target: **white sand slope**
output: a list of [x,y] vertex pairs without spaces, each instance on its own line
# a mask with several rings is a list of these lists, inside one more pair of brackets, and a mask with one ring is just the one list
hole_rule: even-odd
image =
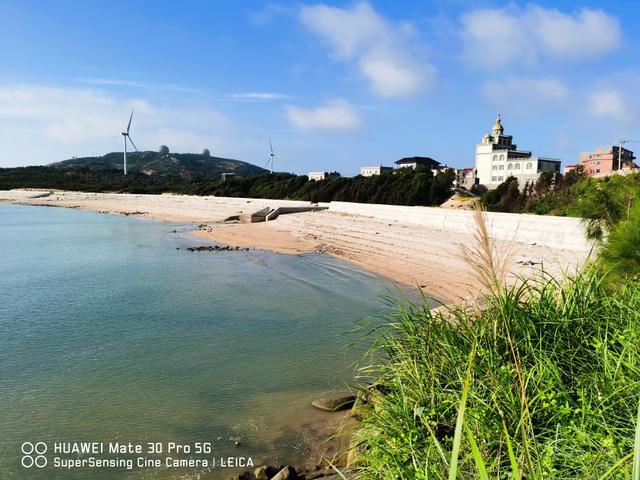
[[[229,216],[252,212],[268,206],[274,208],[281,206],[303,206],[309,203],[271,200],[165,195],[95,194],[72,192],[54,192],[50,195],[39,191],[14,190],[0,192],[0,202],[68,207],[108,213],[135,215],[162,220],[207,224],[206,228],[195,233],[200,237],[238,246],[263,248],[289,254],[322,251],[357,264],[364,268],[397,282],[424,287],[426,293],[443,299],[456,301],[474,296],[478,293],[469,276],[468,267],[462,258],[461,245],[473,245],[473,232],[466,233],[391,220],[330,211],[298,213],[280,216],[277,220],[267,223],[230,225],[219,223]],[[545,270],[557,274],[564,270],[573,270],[584,262],[589,252],[584,249],[551,248],[530,243],[507,241],[514,255],[513,274],[530,276],[544,265]]]

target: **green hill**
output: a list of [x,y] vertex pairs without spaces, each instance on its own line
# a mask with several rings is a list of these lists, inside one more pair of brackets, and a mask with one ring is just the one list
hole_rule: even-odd
[[[238,160],[193,153],[171,153],[164,155],[158,152],[149,151],[133,152],[127,154],[128,172],[133,175],[141,173],[148,175],[177,175],[186,170],[194,176],[211,177],[219,177],[221,173],[228,172],[243,176],[252,175],[259,175],[269,173],[266,169]],[[49,167],[62,170],[66,172],[101,173],[111,172],[123,169],[123,152],[112,152],[100,157],[91,157],[75,158],[50,164]]]

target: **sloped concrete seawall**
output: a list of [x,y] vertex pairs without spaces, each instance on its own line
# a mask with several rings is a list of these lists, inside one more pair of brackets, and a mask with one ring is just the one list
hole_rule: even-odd
[[[487,216],[493,236],[498,240],[506,240],[555,248],[587,252],[593,248],[593,242],[587,239],[586,230],[581,220],[577,218],[488,212]],[[345,202],[330,202],[329,212],[363,216],[432,228],[439,230],[468,234],[473,232],[475,227],[473,212],[466,210],[455,210],[433,207],[415,207],[375,204],[365,204]]]

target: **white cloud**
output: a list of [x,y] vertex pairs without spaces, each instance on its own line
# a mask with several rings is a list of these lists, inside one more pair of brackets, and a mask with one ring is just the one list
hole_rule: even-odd
[[550,107],[555,107],[565,102],[570,96],[569,90],[561,81],[551,78],[510,77],[504,80],[494,80],[485,82],[482,86],[482,90],[485,97],[497,110],[508,112],[527,113],[539,113]]
[[309,109],[304,109],[294,106],[289,106],[285,107],[285,111],[291,124],[298,128],[305,130],[354,130],[359,128],[362,124],[360,117],[354,107],[347,101],[340,99],[336,99],[324,105]]
[[197,89],[170,84],[153,84],[132,80],[88,77],[90,78],[79,78],[74,80],[77,82],[92,85],[104,86],[127,87],[151,90],[161,90],[180,93],[201,94],[202,92]]
[[464,57],[471,63],[490,68],[518,64],[533,66],[539,64],[541,60],[569,61],[573,62],[599,57],[608,53],[620,46],[622,37],[619,21],[616,17],[600,10],[584,8],[574,13],[564,13],[556,9],[542,7],[535,5],[530,5],[524,8],[514,7],[475,10],[462,16],[462,37],[465,44]]
[[436,69],[417,55],[414,47],[417,43],[410,27],[406,25],[395,25],[381,17],[368,3],[358,3],[349,8],[339,8],[321,4],[302,7],[300,14],[300,20],[309,30],[318,36],[330,47],[332,57],[341,61],[354,62],[360,72],[368,81],[373,92],[380,97],[396,97],[413,95],[435,82]]
[[616,90],[608,88],[599,88],[592,92],[588,96],[588,108],[590,113],[599,117],[610,117],[625,122],[631,121],[633,117],[631,112],[628,108],[628,104],[625,100],[622,93]]
[[288,99],[292,97],[284,93],[269,92],[247,92],[243,93],[233,93],[225,95],[225,98],[235,101],[241,102],[246,101],[267,101]]
[[0,166],[20,164],[36,164],[65,159],[73,155],[94,155],[120,149],[121,139],[119,133],[125,128],[131,109],[135,110],[131,131],[132,137],[139,149],[155,149],[161,144],[167,144],[175,151],[198,151],[206,147],[213,149],[220,145],[217,131],[228,123],[226,117],[215,110],[196,104],[172,104],[140,98],[121,98],[99,90],[84,88],[68,88],[34,85],[0,86],[0,141],[9,148],[0,161]]

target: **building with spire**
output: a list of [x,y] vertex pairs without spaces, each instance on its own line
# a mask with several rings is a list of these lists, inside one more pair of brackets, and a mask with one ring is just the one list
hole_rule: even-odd
[[561,161],[557,159],[538,157],[533,157],[531,151],[518,150],[511,135],[504,135],[504,128],[502,124],[500,114],[498,114],[491,132],[484,135],[480,144],[476,144],[476,167],[478,183],[492,188],[498,185],[511,176],[517,178],[521,189],[527,182],[535,182],[541,172],[550,171],[560,173]]

